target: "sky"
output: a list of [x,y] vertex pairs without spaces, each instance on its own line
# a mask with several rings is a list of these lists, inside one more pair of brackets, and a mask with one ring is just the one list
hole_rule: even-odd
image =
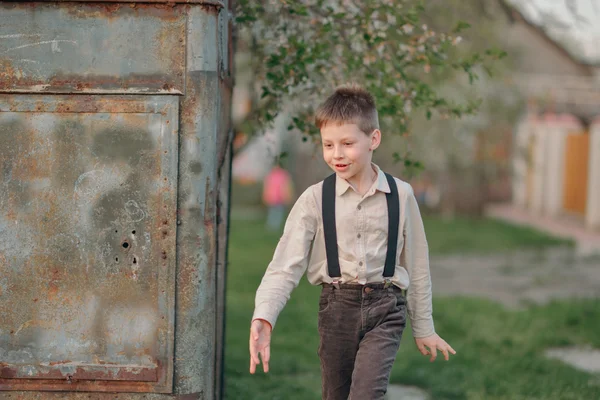
[[[511,3],[517,7],[534,23],[547,27],[548,25],[545,23],[543,13],[547,13],[553,15],[559,21],[565,25],[565,29],[556,27],[548,29],[548,33],[556,38],[563,36],[569,36],[578,43],[582,49],[574,51],[580,56],[587,61],[596,62],[600,62],[600,24],[596,21],[600,20],[600,0],[510,0]],[[583,19],[578,21],[566,5],[569,1],[575,5],[577,12]]]

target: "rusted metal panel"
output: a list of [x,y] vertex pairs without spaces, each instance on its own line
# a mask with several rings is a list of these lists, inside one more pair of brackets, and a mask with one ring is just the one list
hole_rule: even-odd
[[[181,223],[178,232],[177,255],[177,314],[175,387],[177,393],[203,393],[203,398],[214,399],[216,343],[216,236],[217,166],[218,152],[217,143],[220,101],[218,64],[217,29],[217,13],[195,8],[190,9],[188,16],[188,34],[186,95],[182,100],[180,118],[180,141],[181,145],[179,168],[178,207]],[[191,40],[198,37],[204,38],[208,43]]]
[[133,3],[129,4],[69,2],[62,3],[26,2],[0,2],[0,92],[33,93],[182,94],[184,89],[185,61],[186,17],[185,6]]
[[[79,399],[95,400],[195,400],[219,398],[224,290],[224,275],[229,183],[229,116],[231,89],[231,1],[119,1],[101,0],[90,2],[75,0],[51,2],[0,2],[0,92],[39,93],[35,96],[0,95],[0,310],[0,395],[0,399],[21,400]],[[182,95],[179,116],[177,96],[152,96],[165,93]],[[31,355],[19,357],[18,350],[30,350]],[[70,50],[64,40],[78,41]],[[139,269],[133,267],[133,253]]]
[[220,45],[219,60],[221,78],[220,83],[220,98],[219,133],[217,139],[217,146],[219,155],[218,164],[218,181],[219,195],[217,203],[217,225],[218,229],[217,246],[218,250],[217,257],[217,268],[216,275],[217,289],[216,301],[217,305],[216,364],[216,371],[215,398],[222,399],[224,390],[224,369],[226,314],[226,285],[228,258],[228,240],[230,215],[231,173],[233,131],[231,117],[229,112],[232,98],[233,84],[233,40],[232,36],[233,28],[230,16],[233,8],[233,1],[225,0],[229,13],[220,12],[219,17],[219,41]]
[[178,128],[178,98],[174,96],[52,96],[0,95],[0,287],[0,390],[85,390],[147,392],[151,391],[168,393],[172,390],[174,318]]

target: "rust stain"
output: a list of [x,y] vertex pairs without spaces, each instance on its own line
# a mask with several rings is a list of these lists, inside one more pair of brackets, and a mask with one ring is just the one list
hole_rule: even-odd
[[56,300],[59,289],[55,282],[50,282],[49,285],[48,292],[47,296],[48,300],[52,301]]
[[11,79],[16,76],[19,75],[9,60],[4,60],[0,59],[0,83],[4,80]]
[[[41,390],[45,391],[76,392],[116,392],[114,391],[136,393],[157,392],[157,386],[150,382],[105,381],[104,380],[88,381],[67,381],[65,377],[58,380],[41,379],[37,380],[33,379],[18,379],[17,383],[14,379],[0,378],[0,391],[14,391],[18,390],[31,391],[37,391]],[[170,390],[163,388],[160,392],[170,392]],[[115,399],[113,393],[110,398]]]
[[[180,18],[177,25],[172,24],[162,27],[155,36],[154,41],[160,49],[165,49],[169,52],[167,57],[170,65],[184,66],[185,64],[186,51],[185,34],[185,24],[182,23]],[[175,89],[174,85],[170,83],[164,83],[162,87],[163,90],[168,91]],[[183,76],[183,68],[174,73],[176,79],[182,80]]]
[[9,67],[2,66],[7,69],[0,76],[0,89],[12,90],[17,89],[33,89],[42,93],[46,92],[50,93],[59,92],[69,93],[73,91],[81,92],[97,90],[114,90],[131,91],[150,92],[159,90],[179,94],[182,92],[182,78],[180,74],[175,74],[175,77],[163,74],[130,74],[122,76],[100,75],[69,75],[57,74],[47,79],[42,80],[30,77],[22,77],[16,74],[9,61],[2,62]]
[[[167,20],[178,17],[173,12],[175,4],[181,1],[168,1],[146,0],[142,2],[134,0],[129,1],[125,3],[121,0],[102,0],[91,3],[86,1],[87,4],[68,7],[69,14],[77,18],[89,18],[91,17],[100,18],[111,21],[118,15],[133,15],[137,17],[148,16],[156,16]],[[73,2],[85,2],[82,0],[73,0]],[[63,0],[58,0],[58,2],[67,2]]]
[[[60,373],[60,369],[54,370],[61,375],[56,378],[32,379],[28,377],[20,378],[15,366],[0,362],[0,391],[17,391],[22,390],[29,391],[33,390],[80,392],[122,392],[141,393],[145,392],[164,393],[171,393],[171,388],[168,382],[165,387],[157,383],[165,378],[166,370],[159,361],[155,367],[138,367],[132,366],[116,373],[118,380],[111,376],[109,381],[99,374],[101,371],[106,372],[106,364],[81,366],[73,373]],[[54,368],[59,368],[69,364],[65,361]],[[111,394],[112,398],[115,398],[115,394]]]
[[[28,373],[21,371],[18,365],[13,365],[6,363],[0,362],[0,378],[9,379],[28,379],[43,380],[47,379],[56,380],[62,380],[68,378],[71,382],[79,380],[99,380],[122,381],[155,382],[158,380],[157,367],[126,366],[126,367],[107,364],[78,366],[78,364],[67,360],[36,366],[38,370],[34,378]],[[73,371],[63,372],[65,367],[73,367]]]
[[49,365],[52,366],[64,364],[68,364],[73,362],[70,360],[64,360],[62,361],[50,362]]
[[[23,111],[34,112],[69,113],[93,113],[97,112],[112,113],[142,113],[147,112],[146,106],[140,102],[133,102],[126,96],[112,96],[108,97],[85,94],[71,97],[54,102],[50,102],[46,100],[35,100],[32,105],[29,103],[24,103],[19,100],[22,98],[17,95],[9,95],[8,101],[10,104],[10,109],[0,111],[23,112]],[[31,141],[36,139],[33,131],[29,130],[26,132],[29,136],[26,138],[18,138],[23,144],[31,148]]]

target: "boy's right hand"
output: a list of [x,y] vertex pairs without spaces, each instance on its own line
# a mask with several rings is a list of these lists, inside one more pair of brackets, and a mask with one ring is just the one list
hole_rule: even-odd
[[250,332],[249,348],[250,350],[250,373],[254,374],[256,370],[256,366],[260,363],[261,358],[262,360],[264,373],[267,373],[269,369],[270,349],[270,344],[272,327],[267,321],[259,319],[256,320],[252,321]]

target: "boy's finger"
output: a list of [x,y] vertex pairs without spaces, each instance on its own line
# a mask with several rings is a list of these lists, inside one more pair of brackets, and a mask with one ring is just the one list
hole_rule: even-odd
[[418,344],[417,346],[419,351],[420,351],[422,355],[427,356],[425,355],[429,355],[429,352],[423,344]]
[[251,354],[251,357],[250,357],[253,364],[256,365],[260,364],[260,362],[258,356],[254,354]]
[[435,347],[431,347],[430,349],[431,359],[430,357],[430,362],[434,362],[436,360],[437,356],[437,349]]
[[250,373],[253,374],[255,373],[256,369],[256,363],[255,363],[253,358],[251,356],[250,361]]
[[456,352],[449,344],[448,346],[450,353],[451,353],[455,355],[456,353]]
[[256,365],[260,363],[258,356],[257,344],[251,340],[250,345],[250,355],[252,362]]
[[449,360],[449,356],[447,348],[444,347],[439,350],[443,353],[443,355],[445,360],[447,361]]
[[263,371],[266,373],[270,372],[269,371],[270,350],[269,346],[268,345],[262,352],[261,355],[263,366]]

